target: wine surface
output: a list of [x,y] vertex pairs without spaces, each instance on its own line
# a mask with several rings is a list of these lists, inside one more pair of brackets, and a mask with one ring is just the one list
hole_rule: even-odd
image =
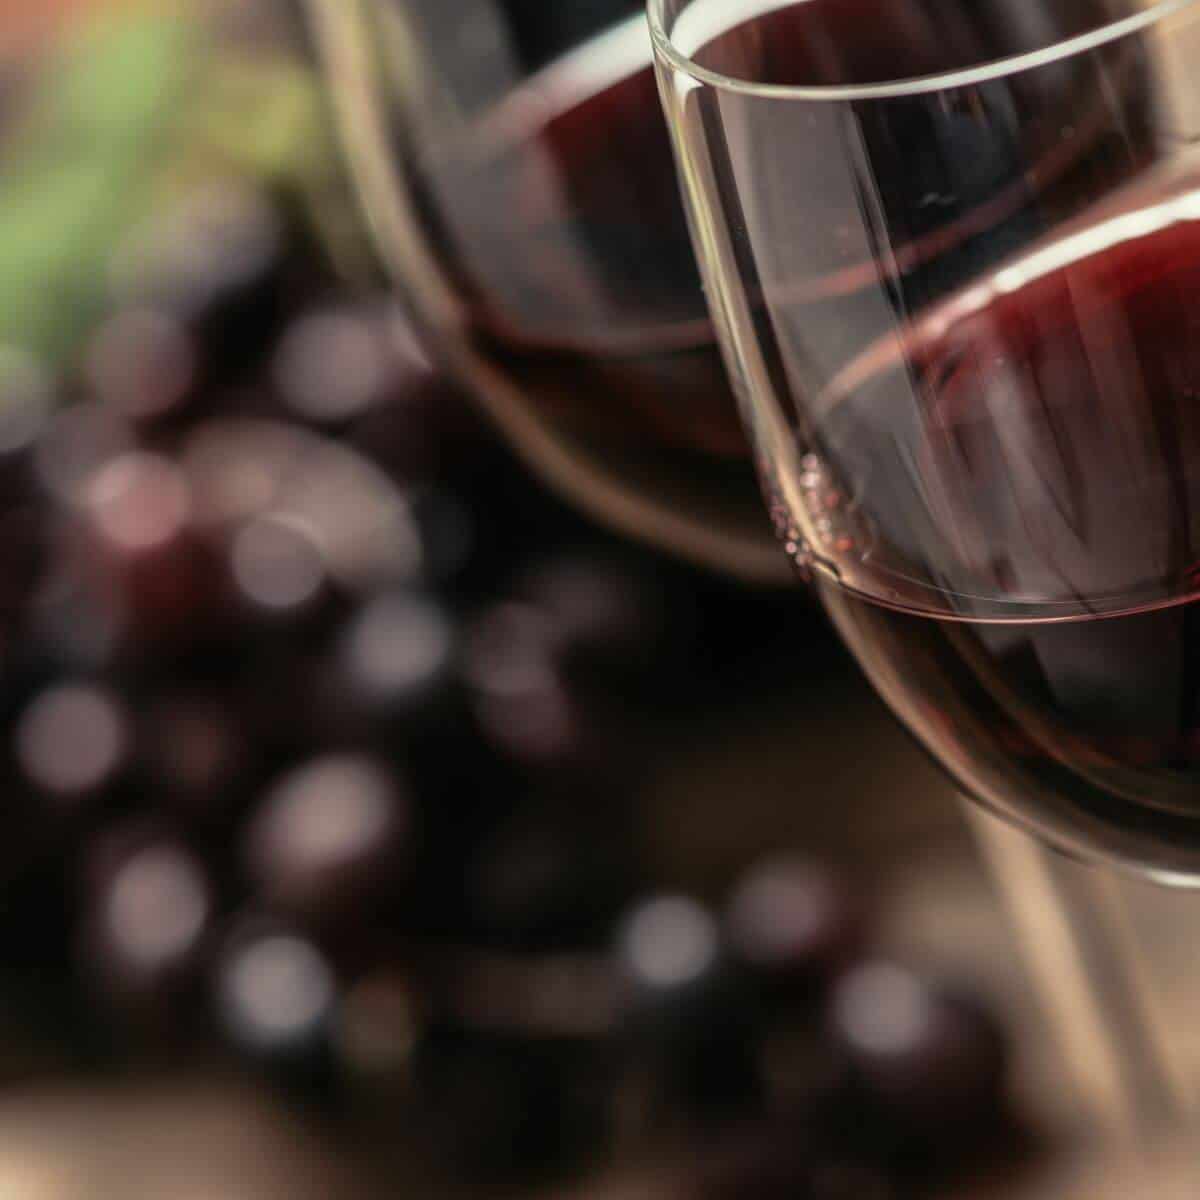
[[1200,605],[1194,601],[1152,611],[1068,622],[968,623],[893,609],[857,596],[820,577],[816,583],[826,609],[875,688],[899,718],[968,793],[998,811],[1038,829],[1063,848],[1194,881],[1200,875]]

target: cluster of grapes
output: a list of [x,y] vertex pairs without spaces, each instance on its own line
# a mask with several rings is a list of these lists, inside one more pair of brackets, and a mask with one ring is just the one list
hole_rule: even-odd
[[221,1043],[297,1097],[378,1118],[386,1139],[402,1125],[457,1164],[495,1175],[611,1154],[625,1144],[757,1122],[758,1133],[696,1178],[703,1195],[723,1196],[748,1176],[791,1196],[802,1179],[850,1179],[851,1195],[887,1195],[891,1169],[942,1161],[946,1142],[977,1143],[1001,1111],[1003,1042],[982,1012],[898,967],[865,964],[865,922],[850,891],[828,871],[802,863],[761,868],[738,890],[723,925],[696,901],[648,895],[634,824],[652,720],[696,702],[725,657],[745,672],[745,638],[723,648],[719,629],[756,623],[704,610],[703,596],[751,606],[691,574],[613,547],[548,498],[482,434],[386,303],[338,296],[279,207],[238,184],[196,191],[120,249],[112,266],[113,307],[73,364],[53,372],[15,349],[0,357],[0,489],[3,493],[0,728],[9,833],[0,860],[0,945],[7,1001],[24,997],[28,1018],[69,1025],[89,1052],[180,1054]]
[[640,1068],[654,1078],[650,1094],[704,1136],[688,1194],[713,1200],[742,1195],[767,1197],[864,1198],[921,1195],[989,1165],[1018,1163],[1023,1137],[1006,1098],[1007,1044],[1002,1031],[976,997],[881,955],[872,943],[870,915],[854,888],[834,870],[808,859],[780,857],[751,869],[734,889],[719,917],[689,898],[659,897],[636,907],[621,929],[617,959],[630,988],[625,1026]]

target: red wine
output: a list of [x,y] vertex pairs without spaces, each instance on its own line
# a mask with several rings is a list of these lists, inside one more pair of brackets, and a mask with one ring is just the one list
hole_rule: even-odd
[[388,150],[411,209],[411,235],[428,253],[457,310],[454,321],[416,304],[450,363],[532,464],[589,509],[626,530],[713,565],[759,578],[783,581],[787,574],[766,522],[734,399],[705,304],[654,76],[649,36],[640,6],[636,15],[576,47],[473,110],[450,131],[442,124],[422,132],[419,113],[397,113],[408,134]]
[[1164,609],[1069,622],[968,623],[894,609],[859,597],[819,576],[818,589],[836,627],[889,707],[966,791],[990,807],[1039,829],[1060,846],[1122,860],[1144,869],[1200,877],[1200,602],[1193,600]]
[[811,456],[807,468],[826,485],[834,473],[853,502],[834,510],[847,538],[819,577],[820,592],[838,628],[888,703],[957,777],[983,799],[1087,847],[1182,871],[1200,870],[1200,309],[1200,191],[1181,179],[1168,188],[1141,187],[926,313],[902,336],[878,343],[847,368],[818,404],[826,460]]
[[580,432],[621,445],[667,446],[715,457],[744,457],[748,451],[707,312],[680,198],[669,137],[661,112],[644,21],[640,14],[553,62],[479,117],[469,136],[473,146],[465,182],[456,179],[440,197],[449,251],[461,264],[457,272],[480,350],[518,381],[530,400]]
[[846,366],[811,406],[817,451],[803,471],[778,478],[795,507],[810,508],[808,493],[829,493],[832,508],[812,547],[849,586],[890,603],[968,619],[1073,619],[1175,602],[1200,588],[1200,309],[1200,195],[1186,178],[1166,187],[1144,183],[914,318],[904,330],[879,340]]

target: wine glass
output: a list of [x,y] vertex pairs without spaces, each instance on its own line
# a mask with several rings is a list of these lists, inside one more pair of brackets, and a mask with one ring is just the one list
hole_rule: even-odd
[[1193,0],[1036,0],[962,5],[953,0],[649,0],[660,84],[712,313],[778,534],[876,688],[903,722],[983,808],[1088,867],[1046,853],[1013,867],[1021,836],[995,826],[989,840],[1017,906],[1039,870],[1058,912],[1035,914],[1042,955],[1065,921],[1074,986],[1086,977],[1091,996],[1073,1009],[1102,1027],[1131,1121],[1183,1106],[1161,1038],[1128,933],[1107,909],[1118,871],[1180,889],[1200,886],[1200,50],[1200,4]]
[[444,365],[466,386],[530,465],[589,512],[628,533],[753,580],[787,583],[789,571],[764,517],[749,454],[702,294],[659,102],[643,0],[309,0],[308,6],[359,187],[381,249],[402,296]]

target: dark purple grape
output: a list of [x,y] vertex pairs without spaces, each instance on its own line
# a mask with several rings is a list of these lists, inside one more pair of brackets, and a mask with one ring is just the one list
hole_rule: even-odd
[[225,1037],[240,1055],[283,1087],[308,1095],[326,1096],[336,1075],[334,1044],[342,990],[334,967],[315,943],[291,929],[270,923],[249,923],[232,935],[215,965],[214,998],[217,1022]]
[[254,776],[256,751],[232,696],[215,692],[176,690],[148,697],[140,713],[139,762],[149,792],[157,805],[168,807],[188,819],[206,823],[226,817],[243,798],[248,779]]
[[567,829],[562,821],[525,818],[489,841],[467,871],[465,884],[473,915],[472,923],[490,943],[519,951],[583,950],[604,947],[610,940],[613,926],[632,900],[636,872],[625,844],[584,829]]
[[379,464],[394,479],[410,484],[444,481],[472,466],[480,446],[489,443],[476,410],[431,363],[405,317],[387,308],[377,318],[390,355],[387,402],[368,407],[349,432],[352,444]]
[[128,613],[114,581],[99,581],[76,554],[52,552],[50,562],[29,599],[24,616],[24,649],[38,660],[45,675],[101,672],[110,667],[128,638]]
[[253,756],[254,773],[262,784],[333,746],[340,748],[340,741],[323,736],[324,724],[319,715],[324,703],[324,679],[318,665],[305,648],[268,638],[262,646],[257,639],[246,646],[235,676],[229,679],[229,703]]
[[649,899],[633,910],[621,927],[616,946],[616,966],[627,992],[627,1036],[635,1072],[650,1075],[646,1085],[659,1106],[706,1125],[755,1110],[761,1093],[757,1059],[760,1013],[742,979],[725,959],[717,920],[702,904],[683,896],[661,896]]
[[320,551],[326,571],[339,590],[357,595],[420,579],[423,554],[418,530],[406,499],[379,469],[337,442],[299,428],[261,420],[226,420],[207,423],[193,432],[185,442],[182,462],[193,496],[197,525],[212,541],[235,538],[238,532],[260,520],[282,524]]
[[[479,742],[455,666],[460,642],[457,624],[447,609],[429,594],[411,589],[390,589],[367,600],[342,627],[312,683],[314,732],[336,745],[367,746],[388,757],[402,757],[421,807],[423,839],[421,870],[439,893],[452,877],[460,878],[474,841],[494,820],[487,813],[506,786],[503,769]],[[430,899],[432,908],[444,907]]]
[[229,545],[229,568],[239,617],[254,634],[274,630],[286,633],[321,633],[334,607],[334,585],[327,556],[313,531],[301,522],[282,515],[266,515],[252,519],[234,533]]
[[246,830],[243,861],[261,902],[274,910],[324,924],[382,903],[404,879],[412,855],[413,811],[405,783],[392,768],[366,757],[331,757],[316,761],[287,774],[268,794]]
[[170,460],[160,455],[135,452],[113,459],[93,476],[85,492],[85,501],[96,531],[118,553],[132,555],[151,551],[178,538],[186,529],[191,516],[190,495],[186,478]]
[[380,313],[363,305],[338,305],[312,311],[295,320],[286,331],[273,357],[272,374],[274,385],[290,416],[320,426],[343,427],[384,403],[396,399],[403,402],[405,390],[424,385],[432,370],[415,352],[405,357],[399,352]]
[[443,452],[437,432],[428,414],[428,406],[422,403],[419,394],[373,408],[356,423],[348,434],[350,444],[380,467],[392,480],[407,487],[426,483],[440,478]]
[[579,556],[554,559],[521,575],[516,587],[516,595],[546,615],[552,623],[556,653],[572,677],[622,690],[650,677],[656,665],[662,665],[667,625],[662,596],[630,568],[612,559]]
[[108,464],[130,453],[134,447],[134,435],[129,423],[112,410],[92,402],[78,402],[59,411],[37,443],[34,452],[34,476],[41,492],[59,505],[69,509],[82,506],[86,503],[88,489],[97,473]]
[[475,550],[469,565],[456,582],[457,592],[481,605],[510,589],[514,575],[514,565],[535,562],[547,556],[548,547],[584,545],[595,539],[595,530],[585,518],[563,502],[517,460],[505,446],[484,444],[465,470],[450,475],[440,482],[469,508],[475,529]]
[[127,616],[126,631],[141,643],[200,640],[223,618],[226,605],[225,578],[214,549],[195,531],[193,499],[186,475],[169,459],[156,453],[132,452],[111,461],[93,474],[84,492],[80,534],[81,552],[96,587],[114,589]]
[[346,623],[337,642],[333,667],[335,700],[350,716],[379,731],[404,734],[406,727],[424,729],[451,716],[449,711],[456,698],[455,662],[459,636],[454,622],[447,610],[431,597],[413,590],[392,590],[369,599]]
[[85,353],[84,372],[88,395],[126,420],[137,423],[153,423],[178,415],[195,395],[201,370],[198,350],[185,324],[165,309],[138,308],[119,311],[99,327]]
[[794,858],[764,862],[748,874],[732,896],[727,915],[727,932],[732,952],[754,974],[776,1001],[786,1005],[809,1005],[822,999],[831,980],[865,950],[867,923],[863,906],[849,886],[834,870],[806,859]]
[[847,1059],[862,1090],[894,1133],[954,1151],[947,1139],[959,1145],[973,1132],[986,1135],[1004,1106],[1007,1059],[1005,1038],[996,1023],[978,1004],[930,984],[907,968],[884,962],[870,962],[850,970],[838,982],[831,998],[830,1034]]
[[403,907],[403,926],[410,935],[438,944],[484,939],[494,944],[512,944],[512,931],[502,914],[487,911],[486,889],[476,878],[492,841],[527,800],[529,784],[463,734],[452,731],[446,736],[436,736],[411,759],[420,810],[421,845]]
[[467,631],[462,658],[462,668],[477,721],[488,742],[513,761],[529,767],[554,767],[588,762],[593,748],[584,716],[557,659],[553,622],[541,611],[529,605],[502,602],[477,617]]
[[23,781],[58,813],[69,813],[109,792],[127,777],[133,749],[133,725],[122,699],[102,685],[81,681],[60,683],[36,694],[17,718],[13,733],[15,760]]
[[626,918],[619,934],[616,948],[618,969],[628,988],[632,1010],[654,1016],[664,1004],[668,1011],[681,999],[701,990],[721,971],[723,963],[719,926],[710,911],[698,902],[686,897],[669,895],[651,898],[638,905]]
[[4,781],[9,802],[6,814],[6,835],[0,859],[0,887],[6,900],[0,908],[0,951],[9,965],[65,971],[68,967],[72,937],[78,920],[73,852],[76,838],[96,821],[106,805],[127,799],[132,751],[132,720],[120,698],[101,685],[82,680],[52,682],[32,689],[6,725],[8,740]]
[[165,1023],[178,1012],[188,988],[197,984],[203,948],[215,915],[216,899],[207,871],[180,843],[164,839],[148,839],[115,855],[99,855],[104,865],[94,862],[88,913],[80,947],[82,961],[94,984],[142,1019],[154,1017]]

